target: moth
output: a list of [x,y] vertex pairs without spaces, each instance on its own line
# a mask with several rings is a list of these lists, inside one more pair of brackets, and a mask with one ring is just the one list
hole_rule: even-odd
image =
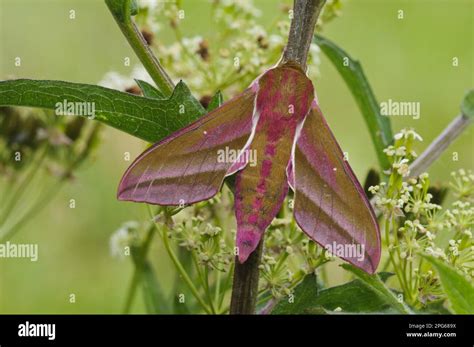
[[[242,264],[257,247],[265,231],[279,211],[290,188],[294,194],[293,216],[301,229],[313,240],[337,256],[370,273],[374,273],[380,260],[380,234],[377,222],[371,206],[326,122],[319,107],[312,83],[297,63],[288,62],[268,70],[255,80],[245,91],[211,112],[152,146],[139,156],[125,172],[118,189],[118,199],[162,205],[181,206],[209,199],[219,192],[225,178],[235,174],[235,215],[237,223],[236,245],[238,250],[238,259]],[[223,160],[223,153],[239,153],[230,160]],[[256,160],[253,166],[249,164],[250,152]]]

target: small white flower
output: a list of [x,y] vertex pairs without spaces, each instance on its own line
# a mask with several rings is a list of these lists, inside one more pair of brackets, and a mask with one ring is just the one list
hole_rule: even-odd
[[401,131],[394,136],[395,140],[399,140],[403,138],[408,139],[411,137],[412,138],[418,141],[423,141],[422,137],[418,134],[412,129],[402,129]]
[[109,243],[110,251],[112,256],[121,259],[125,258],[125,251],[126,247],[130,247],[133,241],[134,236],[131,231],[135,231],[138,227],[138,222],[127,222],[123,224],[121,228],[118,229],[111,237]]
[[400,156],[405,156],[406,154],[406,150],[405,146],[400,146],[402,147],[398,147],[395,152],[395,155]]
[[427,238],[431,241],[435,239],[436,235],[428,231],[426,233]]

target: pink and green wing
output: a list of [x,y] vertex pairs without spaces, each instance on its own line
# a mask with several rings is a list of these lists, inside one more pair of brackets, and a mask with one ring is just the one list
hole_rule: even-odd
[[244,167],[245,163],[238,163],[219,159],[219,151],[238,151],[248,146],[257,120],[254,112],[255,88],[249,88],[241,94],[188,126],[164,139],[151,147],[139,156],[128,169],[122,178],[118,191],[118,199],[162,205],[181,205],[193,203],[211,198],[219,191],[226,176]]
[[305,121],[295,147],[292,166],[288,172],[289,183],[295,193],[294,210],[294,215],[298,224],[307,235],[324,247],[331,249],[333,254],[338,256],[369,273],[374,273],[379,263],[381,251],[379,227],[373,211],[365,194],[336,141],[323,116],[315,102]]

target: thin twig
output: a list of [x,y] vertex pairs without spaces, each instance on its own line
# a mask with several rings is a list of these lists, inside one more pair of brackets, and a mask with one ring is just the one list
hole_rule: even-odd
[[[410,174],[405,178],[415,177],[427,171],[433,162],[437,160],[453,141],[455,141],[472,122],[472,117],[462,114],[454,119],[417,159],[409,166]],[[375,208],[375,198],[373,197],[370,201],[371,205]],[[380,211],[378,211],[376,216],[380,216]]]
[[454,119],[432,143],[428,147],[410,166],[410,177],[415,177],[426,171],[436,159],[438,159],[451,143],[469,126],[473,119],[465,115],[461,114]]
[[106,2],[117,23],[123,34],[147,71],[157,86],[166,96],[170,96],[174,89],[174,85],[171,79],[151,50],[146,41],[134,22],[131,20],[130,9],[130,0],[124,0],[125,11],[121,12],[116,10],[115,6],[111,0],[106,0]]

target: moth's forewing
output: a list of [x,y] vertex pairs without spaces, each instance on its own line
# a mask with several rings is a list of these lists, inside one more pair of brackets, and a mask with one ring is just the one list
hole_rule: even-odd
[[328,249],[336,256],[340,257],[370,273],[374,273],[379,263],[381,250],[379,228],[372,208],[364,192],[343,154],[317,105],[313,105],[311,113],[307,116],[295,149],[293,168],[295,197],[294,214],[296,221],[309,237]]
[[156,144],[139,156],[128,169],[121,180],[118,191],[118,199],[162,205],[184,205],[208,199],[218,192],[226,175],[234,163],[225,159],[225,154],[241,150],[247,142],[254,128],[252,119],[254,108],[255,90],[249,88],[241,94],[193,123]]
[[257,159],[255,165],[248,164],[243,170],[237,173],[235,197],[235,210],[237,222],[237,238],[236,242],[239,252],[239,261],[244,262],[257,246],[264,232],[278,212],[288,191],[286,169],[289,164],[297,126],[302,121],[309,110],[313,96],[313,88],[310,81],[301,70],[287,66],[270,70],[261,77],[258,82],[259,86],[256,105],[256,112],[260,115],[253,140],[250,147],[250,151]]

